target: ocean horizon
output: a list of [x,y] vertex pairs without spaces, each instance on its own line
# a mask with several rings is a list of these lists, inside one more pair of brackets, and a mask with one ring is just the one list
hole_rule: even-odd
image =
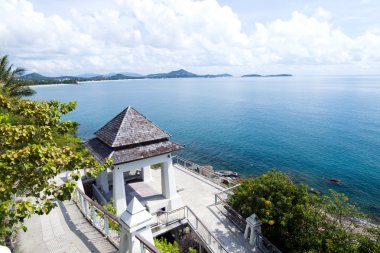
[[[75,85],[32,86],[37,92],[32,99],[55,99],[66,102],[74,100],[78,102],[77,110],[64,117],[79,122],[78,135],[83,139],[91,138],[94,132],[128,106],[132,106],[146,116],[160,127],[171,134],[174,141],[185,145],[185,149],[177,154],[202,165],[211,165],[217,170],[232,170],[244,176],[256,176],[275,168],[289,174],[295,181],[305,183],[324,192],[331,189],[344,193],[365,212],[375,219],[380,218],[380,76],[295,76],[290,77],[256,78],[197,78],[175,79],[151,79],[86,82]],[[330,184],[325,178],[336,178],[342,181],[341,185]]]

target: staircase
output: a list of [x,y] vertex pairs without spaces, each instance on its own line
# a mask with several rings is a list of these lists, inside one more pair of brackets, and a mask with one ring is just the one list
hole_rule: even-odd
[[157,212],[153,214],[154,223],[152,226],[152,232],[154,237],[164,233],[178,227],[188,224],[194,232],[201,241],[203,246],[209,251],[213,253],[229,253],[226,249],[221,243],[207,228],[189,207],[185,206],[169,212],[161,211]]

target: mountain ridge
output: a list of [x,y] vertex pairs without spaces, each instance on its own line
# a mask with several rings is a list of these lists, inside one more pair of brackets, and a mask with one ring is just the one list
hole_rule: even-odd
[[164,73],[159,73],[153,74],[143,75],[136,73],[131,72],[115,73],[110,73],[105,75],[95,74],[90,73],[73,76],[66,76],[48,77],[35,72],[24,75],[19,79],[26,81],[42,81],[50,83],[55,81],[59,81],[59,82],[71,80],[75,83],[82,81],[89,81],[112,80],[137,79],[142,79],[147,78],[151,79],[168,78],[208,78],[227,77],[231,77],[232,75],[226,73],[222,74],[212,74],[200,75],[189,72],[184,69],[180,69]]
[[[75,84],[79,82],[88,81],[115,80],[138,79],[153,79],[176,78],[210,78],[229,77],[233,76],[227,73],[219,74],[207,74],[201,75],[190,72],[184,69],[180,69],[164,73],[159,73],[153,74],[143,75],[136,73],[131,72],[115,73],[111,73],[103,75],[91,73],[83,74],[72,76],[68,75],[66,76],[48,77],[35,72],[24,75],[19,78],[26,82],[30,85],[37,84],[41,84],[70,83]],[[249,74],[240,76],[245,78],[248,77],[291,77],[291,74],[275,74],[269,75]]]

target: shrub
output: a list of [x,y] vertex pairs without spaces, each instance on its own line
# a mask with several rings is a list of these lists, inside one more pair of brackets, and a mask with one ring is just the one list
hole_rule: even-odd
[[172,243],[168,242],[166,238],[156,238],[158,239],[154,239],[155,246],[161,251],[164,253],[180,253],[180,250],[175,241],[172,245]]
[[247,217],[254,213],[264,222],[263,229],[263,233],[277,246],[285,251],[294,252],[370,252],[378,249],[379,241],[379,237],[375,237],[373,232],[359,233],[355,229],[352,217],[364,217],[355,206],[351,204],[346,196],[330,190],[329,195],[318,196],[308,192],[308,186],[301,184],[296,184],[284,173],[274,170],[260,176],[254,179],[245,179],[241,181],[241,185],[235,188],[232,195],[228,199],[229,204],[236,210],[245,217]]

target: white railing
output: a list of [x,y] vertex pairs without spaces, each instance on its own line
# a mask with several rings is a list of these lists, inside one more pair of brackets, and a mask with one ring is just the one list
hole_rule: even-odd
[[[87,196],[83,191],[78,188],[76,188],[72,196],[73,201],[74,201],[86,219],[101,233],[117,248],[119,248],[120,242],[120,232],[121,226],[116,216],[115,216],[100,205]],[[136,237],[140,243],[140,253],[144,253],[148,252],[153,253],[162,253],[156,247],[137,234]]]
[[[230,192],[235,188],[239,186],[239,184],[224,190],[216,194],[215,195],[215,206],[220,210],[222,214],[232,222],[243,234],[245,229],[247,223],[243,216],[242,216],[234,209],[227,203],[229,195],[234,194]],[[259,250],[264,253],[280,253],[282,252],[263,235],[257,231],[255,231],[256,235],[256,245]]]
[[215,206],[219,209],[221,213],[225,216],[242,232],[244,232],[247,223],[245,219],[227,203],[228,198],[228,194],[229,196],[231,190],[240,185],[236,185],[232,187],[220,192],[216,194],[215,195]]
[[270,242],[267,238],[257,231],[255,231],[256,235],[256,243],[257,247],[261,252],[266,253],[282,253],[275,245]]
[[169,212],[163,211],[159,211],[155,213],[152,214],[154,223],[153,221],[152,227],[151,225],[152,230],[160,230],[160,227],[164,226],[168,226],[177,222],[182,222],[180,221],[185,220],[187,222],[186,210],[186,206],[179,208],[172,211],[167,211]]
[[152,230],[158,229],[162,226],[168,226],[174,223],[183,221],[184,219],[201,241],[203,246],[213,253],[227,253],[229,252],[215,236],[210,232],[206,226],[196,215],[189,207],[185,206],[180,208],[179,208],[169,212],[162,211],[152,214],[156,223],[152,226]]
[[212,170],[204,166],[202,166],[178,156],[174,156],[172,160],[173,160],[173,164],[179,165],[180,166],[185,169],[202,177],[208,180],[225,188],[230,187],[237,184],[237,182],[226,177],[220,175],[216,173]]

